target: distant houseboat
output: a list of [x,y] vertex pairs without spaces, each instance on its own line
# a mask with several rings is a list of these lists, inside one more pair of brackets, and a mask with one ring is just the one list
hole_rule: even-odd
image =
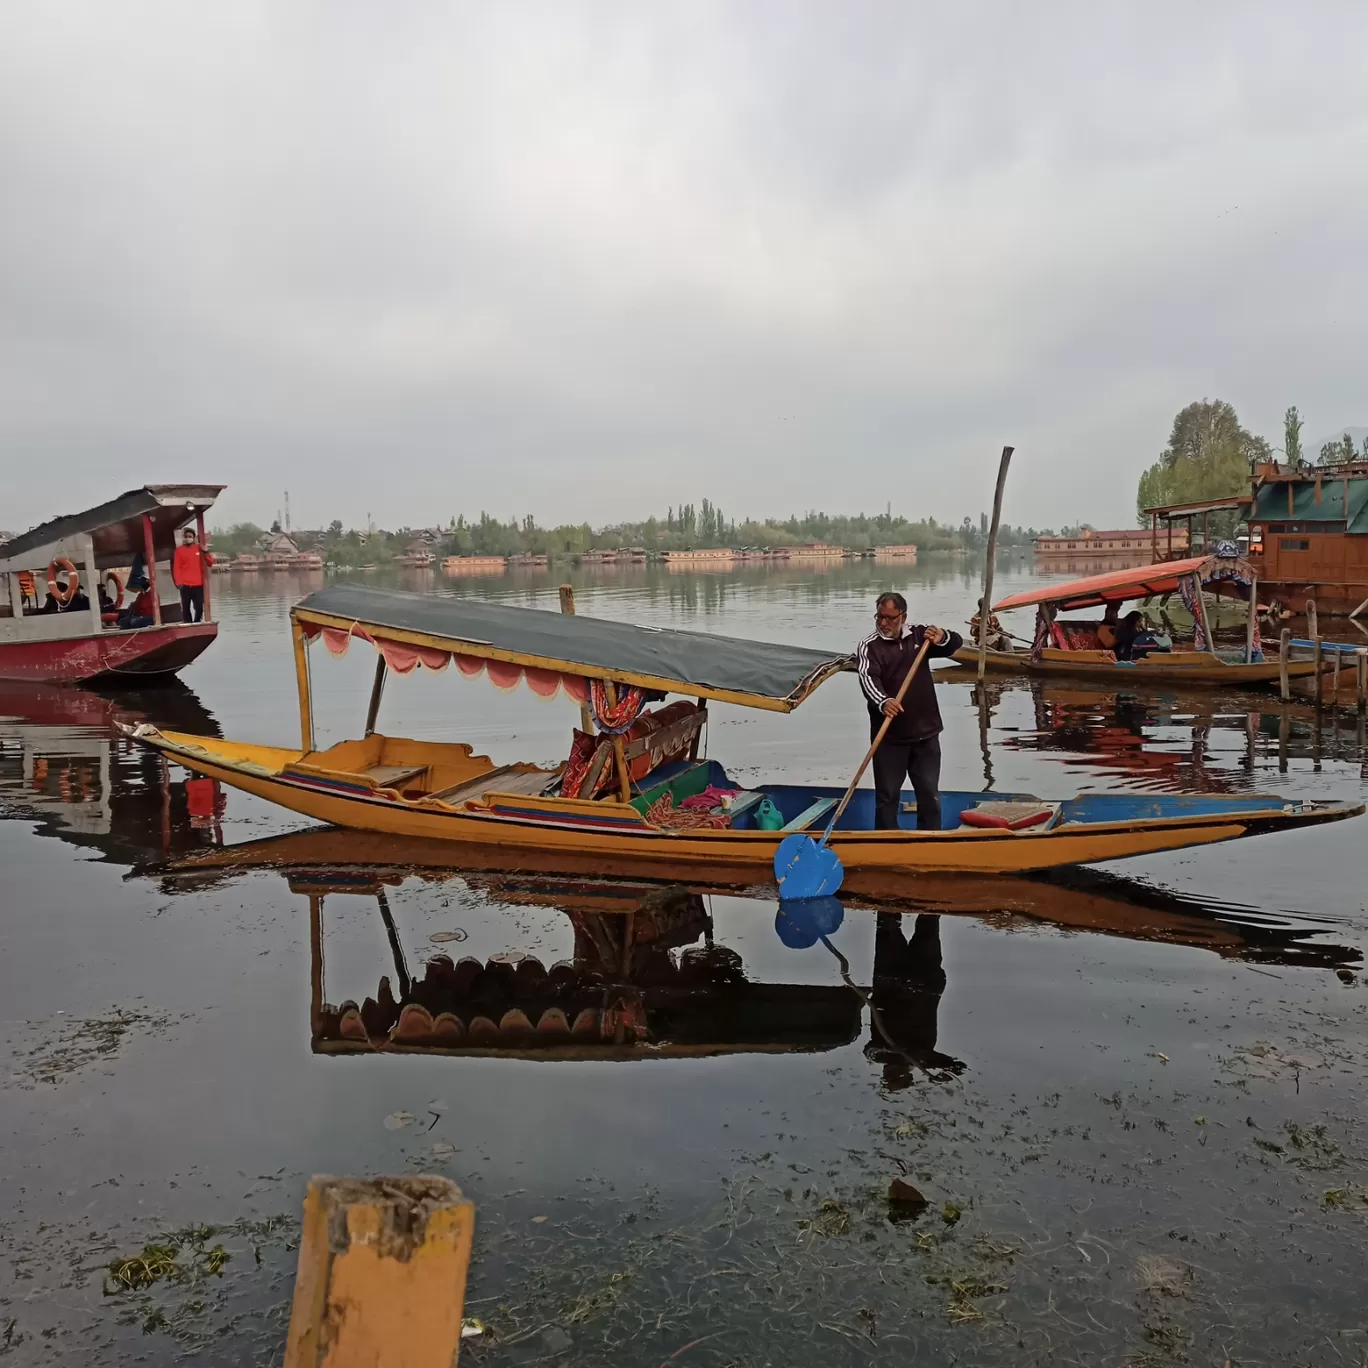
[[1193,530],[1202,529],[1203,541],[1208,540],[1211,514],[1225,512],[1248,521],[1248,557],[1258,566],[1260,591],[1298,611],[1311,598],[1321,613],[1344,614],[1368,607],[1368,460],[1324,466],[1285,467],[1274,461],[1256,466],[1249,496],[1147,509],[1153,524],[1145,536],[1153,540],[1156,559],[1166,558],[1170,537],[1175,546]]
[[506,568],[506,558],[502,556],[448,556],[442,562],[443,573],[454,576],[502,574]]
[[904,544],[902,545],[891,545],[875,546],[874,551],[874,560],[879,561],[889,561],[916,564],[918,551],[916,544]]
[[625,555],[620,555],[619,551],[612,549],[595,549],[584,552],[579,557],[580,565],[600,565],[617,564],[620,559],[626,559]]
[[546,568],[549,564],[549,558],[546,554],[517,553],[507,557],[507,565],[512,568]]
[[[1097,558],[1139,565],[1150,563],[1154,558],[1154,544],[1151,530],[1143,528],[1100,530],[1085,528],[1077,534],[1065,536],[1043,535],[1035,539],[1034,550],[1037,557],[1082,560]],[[1189,539],[1186,529],[1176,529],[1170,552],[1176,556],[1187,556],[1189,549]]]
[[734,552],[729,548],[695,548],[664,552],[664,560],[668,568],[685,568],[689,569],[708,568],[729,568],[734,559]]
[[788,548],[787,558],[791,560],[818,561],[832,561],[843,560],[847,554],[844,547],[830,545],[820,542]]

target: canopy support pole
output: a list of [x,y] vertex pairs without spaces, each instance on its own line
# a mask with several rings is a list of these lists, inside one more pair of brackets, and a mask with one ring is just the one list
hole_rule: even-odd
[[1215,642],[1206,608],[1200,572],[1194,572],[1192,578],[1195,594],[1195,601],[1197,606],[1201,624],[1206,638],[1208,651],[1215,655]]
[[308,652],[307,648],[308,642],[302,625],[295,621],[292,625],[293,644],[299,707],[301,738],[301,751],[306,755],[314,749],[314,732]]
[[196,521],[197,537],[201,555],[201,572],[204,597],[202,611],[202,617],[205,622],[212,621],[211,592],[211,568],[206,560],[207,546],[204,513],[203,508],[196,511]]
[[1254,644],[1257,616],[1257,577],[1252,575],[1249,586],[1249,601],[1247,617],[1246,638],[1246,664],[1253,664]]
[[985,679],[988,625],[992,607],[992,589],[994,574],[996,549],[1004,489],[1010,461],[1014,448],[1010,446],[1003,446],[995,489],[993,509],[987,544],[983,599],[979,615],[979,630],[977,676],[980,687]]
[[377,650],[377,657],[372,690],[370,696],[364,734],[367,738],[375,732],[376,726],[387,674],[387,665],[384,655]]
[[[620,787],[620,797],[624,805],[631,802],[631,783],[625,755],[623,736],[618,734],[612,737],[612,749]],[[609,710],[615,709],[618,701],[616,686],[612,681],[605,681],[605,692]]]
[[690,761],[697,761],[702,742],[704,729],[708,723],[707,699],[700,697],[697,701],[698,710],[701,715],[700,726],[695,730],[690,749]]
[[146,573],[151,592],[154,622],[159,628],[162,624],[162,619],[159,588],[157,578],[153,526],[149,515],[144,514],[142,520],[144,539],[144,556],[146,563]]
[[98,578],[93,538],[88,534],[84,537],[83,562],[82,570],[88,581],[87,595],[89,600],[92,631],[97,634],[104,630],[99,597],[100,584]]

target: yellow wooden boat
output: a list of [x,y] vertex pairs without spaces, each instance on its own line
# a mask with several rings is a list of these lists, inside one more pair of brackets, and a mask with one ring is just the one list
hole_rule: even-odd
[[[158,730],[147,724],[126,728],[127,734],[187,768],[335,826],[515,850],[560,851],[596,857],[606,869],[626,861],[706,868],[725,883],[769,883],[776,847],[787,833],[822,827],[843,793],[839,788],[773,784],[749,788],[733,783],[719,762],[698,756],[709,700],[789,713],[827,679],[853,666],[848,655],[466,600],[346,585],[317,590],[291,610],[302,731],[299,747],[273,747]],[[913,794],[904,793],[899,831],[873,830],[873,790],[857,792],[830,839],[849,876],[929,871],[1003,874],[1149,854],[1360,815],[1363,805],[1258,795],[1088,794],[1058,801],[1017,793],[944,793],[945,830],[918,830]],[[387,674],[454,667],[466,676],[487,673],[504,689],[522,682],[545,698],[565,691],[595,723],[576,731],[569,761],[550,769],[527,764],[497,765],[467,745],[396,738],[375,730]],[[309,651],[342,654],[357,638],[376,649],[377,664],[364,736],[320,750],[314,748]],[[672,693],[695,699],[649,714],[643,705]]]
[[[985,667],[997,673],[1087,678],[1126,688],[1144,684],[1261,687],[1277,686],[1283,665],[1277,657],[1265,658],[1260,640],[1257,613],[1257,573],[1252,564],[1236,555],[1234,544],[1225,543],[1216,554],[1129,568],[1013,594],[993,605],[993,612],[1037,606],[1036,636],[1030,649],[991,649],[986,652]],[[1176,593],[1192,614],[1194,635],[1191,649],[1156,650],[1135,659],[1121,660],[1099,640],[1096,621],[1060,620],[1060,612],[1157,600],[1161,606]],[[1245,643],[1240,651],[1217,653],[1202,590],[1247,600]],[[1314,675],[1318,667],[1310,660],[1289,660],[1285,665],[1289,679]],[[978,646],[965,645],[954,657],[959,664],[977,667]]]

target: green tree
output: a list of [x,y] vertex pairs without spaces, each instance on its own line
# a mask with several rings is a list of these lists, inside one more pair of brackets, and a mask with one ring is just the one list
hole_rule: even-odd
[[1291,406],[1286,411],[1284,422],[1284,449],[1288,464],[1295,468],[1303,464],[1303,454],[1301,436],[1303,421],[1296,406]]
[[1328,465],[1352,462],[1356,459],[1356,454],[1352,436],[1346,431],[1340,440],[1325,443],[1321,449],[1319,459],[1320,465]]
[[1176,415],[1168,443],[1157,462],[1141,475],[1137,491],[1137,519],[1142,526],[1148,523],[1144,508],[1228,497],[1247,491],[1253,462],[1271,457],[1269,443],[1243,429],[1232,405],[1223,401],[1203,400],[1188,405]]

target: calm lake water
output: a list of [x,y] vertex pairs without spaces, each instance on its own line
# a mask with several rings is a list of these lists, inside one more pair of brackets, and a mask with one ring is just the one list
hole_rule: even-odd
[[[444,1173],[460,1182],[479,1210],[468,1310],[488,1328],[461,1352],[472,1363],[748,1365],[813,1363],[1364,1364],[1368,1341],[1362,1298],[1368,1188],[1364,1125],[1365,821],[1033,879],[910,882],[902,913],[852,906],[830,942],[879,1009],[881,1029],[827,947],[789,950],[775,933],[775,902],[517,870],[465,874],[386,855],[387,869],[357,867],[354,838],[302,836],[278,867],[177,874],[186,855],[302,830],[300,819],[230,790],[223,806],[114,734],[118,718],[284,744],[298,739],[287,608],[318,579],[213,580],[221,638],[175,688],[114,696],[0,684],[0,1026],[8,1053],[0,1106],[0,1360],[16,1363],[279,1363],[304,1188],[310,1174]],[[1089,789],[1257,791],[1361,800],[1368,761],[1363,723],[1249,694],[1108,693],[1072,684],[942,682],[944,787],[1020,789],[1058,797]],[[680,575],[652,567],[572,575],[581,613],[840,649],[865,633],[879,588],[902,588],[917,618],[964,629],[981,570],[949,560],[902,570],[879,566]],[[439,956],[480,961],[472,999],[534,1002],[553,964],[581,1003],[636,1004],[698,1048],[638,1059],[465,1058],[355,1050],[338,1032],[344,1003],[378,1013],[404,982],[446,983]],[[422,671],[388,685],[382,730],[473,742],[497,762],[564,758],[574,705]],[[843,676],[789,718],[715,706],[708,749],[739,777],[843,784],[868,742],[856,681]],[[320,743],[361,732],[373,657],[359,650],[313,665]],[[417,575],[402,586],[555,608],[559,573],[459,582]],[[139,1289],[112,1282],[107,1265],[151,1246],[176,1254],[176,1275]],[[885,1192],[898,1175],[921,1189],[927,1209],[891,1220]],[[1031,564],[1003,562],[998,593],[1031,583]],[[633,911],[636,946],[622,946],[623,911]]]

